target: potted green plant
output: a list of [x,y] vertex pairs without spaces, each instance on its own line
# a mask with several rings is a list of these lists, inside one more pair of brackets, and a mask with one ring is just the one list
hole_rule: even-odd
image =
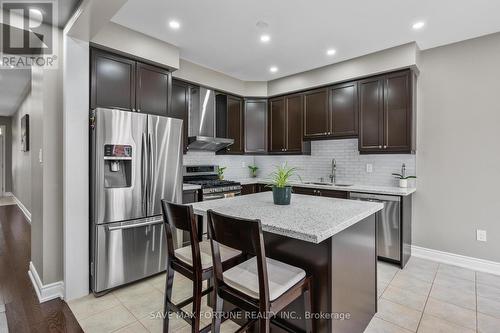
[[248,168],[250,169],[251,177],[254,178],[257,176],[257,172],[259,168],[255,165],[249,165]]
[[228,168],[226,167],[221,167],[219,166],[217,170],[217,175],[218,173],[219,180],[224,180],[224,171]]
[[392,175],[399,179],[399,187],[403,188],[407,188],[408,186],[408,179],[416,179],[416,176],[405,176],[401,174],[397,173],[393,173]]
[[297,168],[293,167],[288,167],[287,163],[276,167],[276,170],[270,175],[271,177],[272,183],[268,186],[272,187],[274,204],[279,205],[289,205],[291,198],[291,192],[292,188],[289,184],[289,179],[295,175]]

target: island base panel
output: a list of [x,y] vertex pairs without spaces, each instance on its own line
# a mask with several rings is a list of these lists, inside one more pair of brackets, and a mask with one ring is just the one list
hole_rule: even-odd
[[[312,275],[313,301],[312,308],[313,313],[324,314],[350,314],[349,320],[322,319],[313,320],[313,332],[362,333],[365,329],[377,310],[377,275],[375,215],[372,215],[328,239],[318,244],[308,242],[269,233],[264,234],[267,256],[302,268]],[[301,317],[304,312],[303,296],[296,300],[284,310],[289,313],[293,311]],[[295,327],[305,330],[305,323],[303,319],[289,319],[283,319]],[[271,325],[271,332],[287,332],[281,328]],[[259,331],[255,328],[253,332]]]

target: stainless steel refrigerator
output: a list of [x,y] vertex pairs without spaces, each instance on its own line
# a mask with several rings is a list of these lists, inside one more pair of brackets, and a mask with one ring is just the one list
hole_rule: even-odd
[[90,266],[92,291],[97,294],[112,288],[158,273],[165,269],[166,247],[162,221],[160,200],[165,199],[175,202],[182,202],[182,120],[103,108],[92,111],[90,120],[91,134],[91,177],[90,202],[91,256]]

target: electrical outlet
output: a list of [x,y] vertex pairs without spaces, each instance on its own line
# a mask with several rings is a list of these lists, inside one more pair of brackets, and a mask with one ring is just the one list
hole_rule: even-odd
[[373,165],[371,164],[366,164],[366,172],[368,173],[372,173],[373,171]]
[[487,240],[487,232],[488,231],[484,230],[477,229],[477,241],[479,241],[486,242]]

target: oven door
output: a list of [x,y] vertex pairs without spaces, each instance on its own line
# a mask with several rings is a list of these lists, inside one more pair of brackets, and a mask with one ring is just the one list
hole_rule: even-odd
[[150,276],[165,270],[166,266],[166,244],[162,217],[150,218],[95,226],[96,238],[96,250],[94,261],[93,291],[97,293],[112,288]]
[[202,201],[214,200],[219,199],[228,198],[241,195],[241,192],[239,191],[235,191],[233,192],[221,192],[217,193],[203,194]]

